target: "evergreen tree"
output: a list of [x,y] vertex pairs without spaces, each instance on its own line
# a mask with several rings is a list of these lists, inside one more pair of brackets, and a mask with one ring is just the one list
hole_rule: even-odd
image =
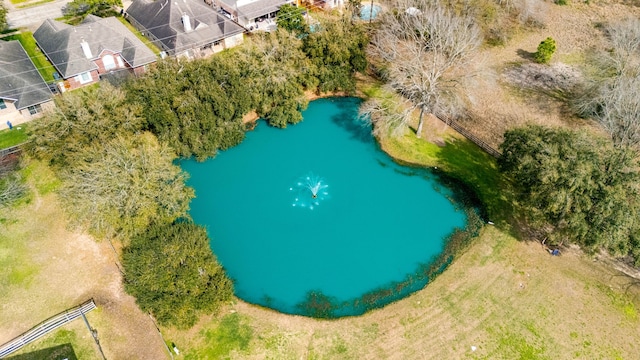
[[126,135],[140,132],[143,127],[142,106],[134,103],[127,103],[125,92],[112,86],[107,82],[103,82],[97,87],[84,88],[71,92],[65,93],[55,98],[56,107],[42,118],[32,122],[28,128],[29,139],[24,147],[31,155],[49,162],[60,167],[71,165],[77,160],[77,155],[87,148],[99,144],[105,144],[119,135]]
[[550,37],[548,37],[540,43],[536,51],[533,56],[535,61],[539,63],[544,64],[548,63],[551,59],[552,55],[556,52],[556,43],[554,39]]
[[231,299],[233,292],[232,283],[210,250],[208,237],[204,228],[189,222],[177,222],[173,224],[150,226],[146,232],[133,238],[130,245],[124,249],[122,257],[125,274],[125,290],[135,297],[138,304],[145,311],[149,311],[162,325],[172,325],[182,329],[193,326],[200,315],[215,312],[226,301]]
[[186,173],[172,163],[176,155],[165,145],[159,144],[153,134],[145,133],[128,137],[118,137],[105,144],[98,143],[82,152],[80,158],[73,166],[63,169],[60,175],[63,181],[60,196],[73,224],[86,228],[92,233],[100,237],[118,237],[125,241],[145,230],[150,224],[171,222],[178,218],[187,216],[189,202],[193,196],[193,190],[185,186]]
[[305,10],[296,6],[289,4],[283,4],[280,8],[277,14],[276,22],[279,28],[281,28],[293,33],[300,34],[304,34],[308,33],[308,27],[306,24],[303,13]]
[[639,250],[635,244],[640,230],[639,183],[640,178],[636,154],[628,148],[614,147],[610,141],[582,132],[533,126],[508,131],[505,135],[505,140],[501,147],[503,154],[499,161],[502,170],[513,179],[520,203],[532,226],[542,229],[552,243],[575,242],[593,251],[604,247],[616,255],[637,254]]

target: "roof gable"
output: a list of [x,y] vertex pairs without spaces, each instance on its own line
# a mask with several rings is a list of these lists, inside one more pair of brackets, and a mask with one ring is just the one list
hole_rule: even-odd
[[291,0],[220,0],[230,7],[237,10],[238,16],[247,21],[278,11],[281,6],[287,3],[291,3]]
[[[156,55],[121,23],[115,17],[101,18],[89,14],[82,23],[76,26],[71,26],[48,18],[34,33],[34,37],[40,47],[59,72],[65,79],[97,68],[94,62],[105,49],[122,55],[130,66],[135,67],[156,61]],[[86,52],[81,43],[86,43]]]
[[18,41],[0,41],[0,98],[16,101],[15,105],[17,109],[22,109],[27,107],[45,102],[51,99],[52,93],[22,46]]
[[[194,0],[134,0],[127,10],[127,14],[154,36],[162,42],[166,48],[177,53],[194,47],[198,47],[216,41],[244,32],[244,28],[218,13],[203,2]],[[183,24],[185,20],[189,21],[188,25]]]

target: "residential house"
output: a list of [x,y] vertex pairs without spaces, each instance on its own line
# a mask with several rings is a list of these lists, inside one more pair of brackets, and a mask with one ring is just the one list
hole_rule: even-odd
[[19,41],[0,41],[0,130],[9,127],[8,122],[15,125],[28,121],[41,115],[43,110],[53,106],[52,93]]
[[242,43],[245,29],[224,16],[205,4],[203,0],[134,0],[126,11],[127,19],[140,31],[171,56],[193,58],[203,57],[237,45]]
[[248,30],[264,29],[268,30],[275,27],[275,17],[280,7],[285,4],[297,5],[296,0],[215,0],[215,4],[226,14],[231,17]]
[[330,9],[343,8],[344,6],[344,0],[322,0],[320,1],[324,2],[324,8],[326,9]]
[[137,75],[145,72],[149,64],[154,63],[157,59],[156,55],[115,17],[101,18],[89,14],[81,24],[74,26],[50,19],[46,20],[33,34],[37,44],[53,65],[63,80],[60,84],[61,91],[70,90],[99,81],[101,76],[115,71],[127,71]]

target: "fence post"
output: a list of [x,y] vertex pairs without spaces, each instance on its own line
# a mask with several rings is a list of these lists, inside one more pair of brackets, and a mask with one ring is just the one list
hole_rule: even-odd
[[173,354],[172,353],[163,337],[163,336],[158,326],[150,313],[148,314],[158,333],[161,339],[161,340],[170,356],[171,359],[174,360]]
[[93,338],[97,346],[103,360],[107,360],[104,354],[98,339],[97,332],[97,330],[91,328],[91,327],[84,313],[81,308],[80,312],[83,319]]

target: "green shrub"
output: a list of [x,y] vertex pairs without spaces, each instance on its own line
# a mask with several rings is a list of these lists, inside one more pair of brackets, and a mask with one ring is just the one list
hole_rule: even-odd
[[167,225],[152,225],[145,234],[133,238],[130,245],[124,249],[122,259],[125,272],[125,290],[135,297],[138,304],[145,311],[151,312],[162,325],[173,325],[179,328],[187,328],[193,326],[201,314],[214,312],[225,302],[231,299],[233,292],[232,282],[226,275],[222,267],[216,260],[209,247],[209,239],[204,228],[189,222],[178,222]]
[[540,43],[537,49],[536,53],[534,53],[534,60],[539,63],[545,64],[549,62],[552,56],[556,50],[556,44],[555,40],[550,37],[548,37]]

